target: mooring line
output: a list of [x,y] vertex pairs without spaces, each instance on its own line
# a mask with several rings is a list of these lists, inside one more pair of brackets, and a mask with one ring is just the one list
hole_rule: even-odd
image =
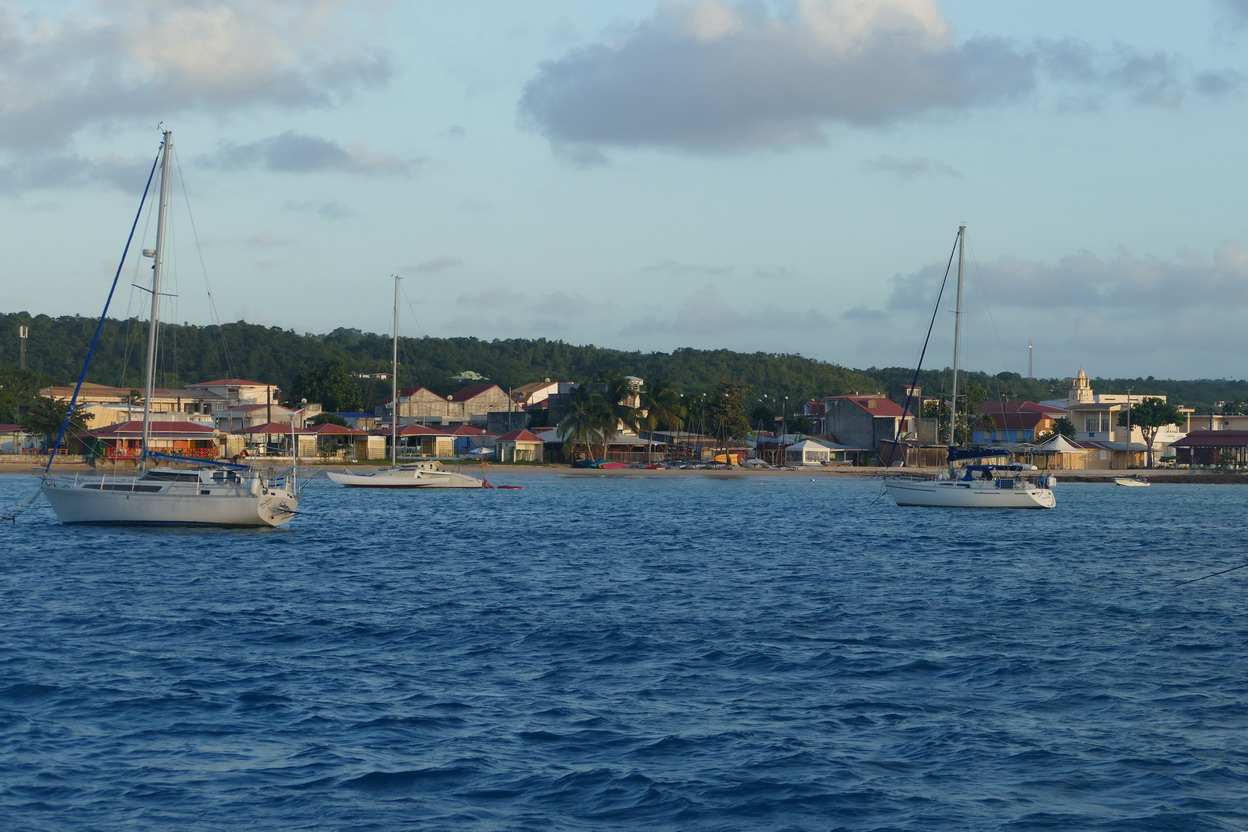
[[1181,586],[1203,580],[1207,578],[1213,577],[1231,572],[1248,567],[1248,563],[1240,565],[1192,579],[1175,583],[1175,586]]

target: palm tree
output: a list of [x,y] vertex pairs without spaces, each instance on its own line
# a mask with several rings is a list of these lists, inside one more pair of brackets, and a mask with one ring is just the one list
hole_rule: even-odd
[[598,438],[601,420],[599,414],[600,404],[589,384],[579,384],[574,387],[569,394],[567,402],[556,409],[557,433],[563,441],[571,441],[574,452],[577,445],[585,445],[587,456],[592,455],[592,446],[594,439]]
[[651,454],[653,446],[653,433],[660,425],[678,430],[684,425],[685,411],[682,396],[667,379],[656,379],[641,389],[638,426],[648,432],[647,462],[651,462]]
[[631,405],[638,395],[638,386],[635,380],[619,377],[603,385],[596,386],[600,403],[599,408],[602,421],[600,425],[604,442],[603,457],[607,455],[607,442],[621,430],[638,431],[641,409]]

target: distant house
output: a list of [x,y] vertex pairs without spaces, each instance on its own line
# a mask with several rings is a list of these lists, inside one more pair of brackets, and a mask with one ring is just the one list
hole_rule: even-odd
[[550,396],[565,393],[574,385],[570,382],[560,382],[547,379],[546,380],[518,386],[511,389],[511,399],[517,405],[526,409],[540,404],[546,401]]
[[834,438],[835,443],[848,446],[878,448],[882,442],[891,442],[899,436],[914,430],[914,417],[897,404],[882,394],[856,395],[823,397],[824,412],[817,433]]
[[343,419],[349,426],[360,430],[371,431],[377,426],[378,420],[376,414],[364,412],[337,412],[333,414]]
[[[398,392],[397,418],[400,425],[417,423],[424,424],[445,424],[451,418],[451,407],[448,400],[424,386],[400,388]],[[392,399],[388,397],[377,407],[376,414],[387,421],[395,418],[395,409]]]
[[[295,414],[295,410],[276,404],[267,402],[262,404],[252,403],[241,403],[218,409],[213,414],[215,426],[220,430],[231,432],[271,422],[280,422],[289,423],[291,416]],[[308,417],[306,411],[296,418],[296,426],[304,426]]]
[[[149,450],[173,455],[212,459],[222,455],[224,440],[222,433],[209,425],[179,421],[152,421],[149,430]],[[113,460],[135,460],[140,456],[142,448],[142,421],[126,421],[87,432],[84,436],[84,444],[91,446],[88,452],[97,457]]]
[[0,453],[9,454],[23,454],[36,452],[41,442],[41,437],[30,433],[17,424],[0,424]]
[[510,396],[498,384],[475,384],[463,388],[447,397],[451,422],[485,422],[490,412],[506,411],[514,407]]
[[813,439],[807,439],[785,447],[785,463],[794,466],[820,466],[832,460],[832,450]]
[[185,385],[187,389],[208,393],[225,402],[259,404],[280,401],[281,397],[280,389],[271,384],[239,379],[218,379]]
[[[189,421],[218,420],[217,429],[228,430],[269,420],[266,414],[256,417],[245,415],[254,412],[251,408],[272,408],[274,420],[280,412],[290,413],[277,404],[281,394],[277,386],[238,379],[220,379],[189,384],[181,388],[155,388],[147,405],[151,414],[165,414]],[[141,389],[130,387],[115,387],[87,382],[83,384],[78,396],[78,404],[86,408],[98,405],[112,406],[115,411],[97,413],[93,424],[99,427],[130,420],[130,413],[135,413],[134,419],[141,418],[143,406]],[[40,395],[68,401],[74,395],[74,386],[49,386],[40,390]],[[303,418],[309,418],[319,411],[319,405],[305,405]]]
[[[1038,439],[1053,434],[1056,429],[1056,419],[1036,403],[1010,402],[1005,406],[995,402],[984,402],[977,407],[979,415],[991,417],[994,424],[992,428],[982,426],[973,428],[971,444],[1018,443],[1035,443]],[[1024,406],[1036,404],[1035,410]]]
[[454,427],[444,428],[441,432],[453,438],[453,451],[455,455],[466,455],[481,447],[489,447],[494,437],[488,435],[484,429],[469,425],[459,425]]
[[[419,425],[404,425],[398,429],[399,446],[397,455],[401,458],[426,457],[445,458],[454,456],[456,438],[437,428]],[[373,433],[377,436],[390,437],[390,430],[378,428]]]
[[516,430],[498,437],[495,444],[495,457],[498,462],[537,462],[543,459],[544,442],[539,436],[527,430]]

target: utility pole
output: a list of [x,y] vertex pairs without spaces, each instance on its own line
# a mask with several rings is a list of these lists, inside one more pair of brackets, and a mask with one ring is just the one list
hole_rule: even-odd
[[1034,341],[1029,340],[1028,347],[1028,380],[1034,380],[1034,367],[1033,363],[1034,351]]
[[24,371],[26,368],[25,358],[26,350],[26,344],[28,336],[28,327],[25,325],[19,325],[19,369]]
[[1126,450],[1127,467],[1130,468],[1132,459],[1131,452],[1132,437],[1131,416],[1131,404],[1132,402],[1131,395],[1133,388],[1129,386],[1126,389],[1127,393],[1126,422],[1127,431]]

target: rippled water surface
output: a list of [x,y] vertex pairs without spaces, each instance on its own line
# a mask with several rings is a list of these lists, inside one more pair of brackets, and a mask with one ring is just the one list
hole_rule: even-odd
[[[0,534],[0,829],[13,830],[899,830],[963,832],[970,830],[1248,830],[1248,628],[1244,616],[1248,569],[1179,587],[1176,582],[1248,562],[1243,523],[1248,492],[1239,486],[1155,485],[1148,489],[1062,484],[1055,512],[971,512],[894,508],[869,479],[675,476],[498,475],[524,490],[395,494],[345,490],[319,480],[306,488],[301,516],[284,529],[199,531],[60,527],[42,502]],[[16,504],[36,487],[31,476],[0,476],[0,508]]]

